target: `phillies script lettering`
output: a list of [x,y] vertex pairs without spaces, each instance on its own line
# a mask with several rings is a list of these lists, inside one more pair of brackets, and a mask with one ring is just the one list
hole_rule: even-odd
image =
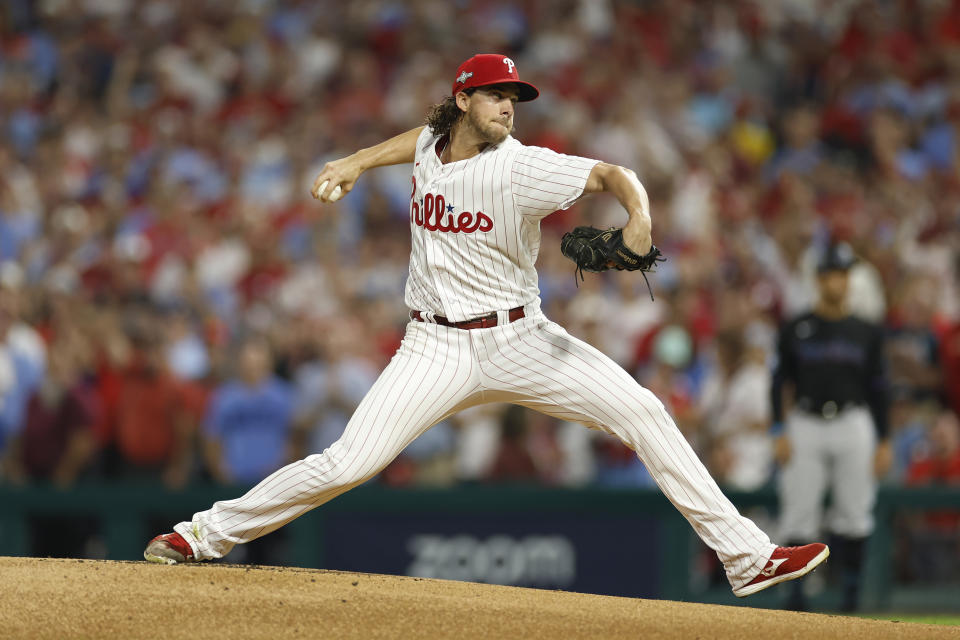
[[493,220],[481,211],[476,213],[465,211],[455,214],[452,206],[448,207],[442,195],[426,194],[422,201],[422,206],[415,200],[416,186],[416,180],[414,177],[411,198],[410,218],[411,222],[428,230],[453,233],[473,233],[477,231],[485,233],[491,231],[493,227]]

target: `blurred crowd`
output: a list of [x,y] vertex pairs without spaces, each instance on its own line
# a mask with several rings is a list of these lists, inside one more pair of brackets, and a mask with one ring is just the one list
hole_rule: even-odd
[[[655,241],[669,259],[651,279],[656,301],[636,274],[590,274],[577,288],[572,264],[559,253],[559,235],[576,224],[620,225],[626,218],[613,198],[595,196],[544,220],[539,272],[546,315],[610,355],[665,401],[684,433],[723,485],[749,490],[768,485],[776,473],[768,428],[771,357],[778,325],[815,303],[814,255],[830,241],[847,240],[861,257],[851,276],[851,309],[886,328],[895,463],[886,482],[918,485],[960,483],[960,14],[960,1],[693,1],[305,0],[7,0],[0,8],[0,481],[71,483],[84,478],[161,480],[173,488],[204,480],[249,485],[284,463],[330,445],[399,343],[408,317],[402,296],[409,252],[409,166],[381,169],[364,176],[350,196],[331,206],[315,203],[308,190],[322,164],[422,123],[427,107],[447,95],[457,64],[478,51],[507,53],[543,96],[517,110],[519,140],[634,168],[650,193]],[[633,453],[603,434],[515,407],[491,405],[462,412],[418,438],[377,480],[396,486],[513,481],[561,485],[649,486],[651,479]]]

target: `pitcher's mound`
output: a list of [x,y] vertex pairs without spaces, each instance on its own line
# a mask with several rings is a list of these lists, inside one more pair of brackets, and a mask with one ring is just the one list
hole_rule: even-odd
[[299,569],[209,565],[164,566],[138,562],[10,558],[0,558],[0,638],[153,638],[173,639],[240,638],[413,639],[533,638],[554,639],[585,638],[736,638],[958,638],[956,630],[936,626],[864,620],[844,617],[614,597],[391,576]]

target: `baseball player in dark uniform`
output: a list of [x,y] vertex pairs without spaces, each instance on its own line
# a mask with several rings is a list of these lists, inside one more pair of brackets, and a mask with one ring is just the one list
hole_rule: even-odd
[[[883,338],[881,328],[851,315],[847,309],[848,271],[856,259],[851,248],[842,242],[828,247],[817,262],[819,301],[812,311],[796,317],[781,327],[778,343],[778,362],[772,381],[773,428],[778,434],[775,451],[782,468],[779,486],[781,535],[792,544],[815,538],[822,528],[829,530],[843,585],[843,610],[854,610],[857,604],[864,543],[873,528],[872,510],[876,495],[875,474],[889,466],[890,448],[886,441],[887,413],[883,359]],[[786,608],[805,610],[806,603],[801,589],[793,588]],[[823,498],[828,489],[832,498],[825,518],[822,512]]]

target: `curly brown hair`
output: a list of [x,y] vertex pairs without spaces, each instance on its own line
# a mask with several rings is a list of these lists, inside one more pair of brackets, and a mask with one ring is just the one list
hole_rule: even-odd
[[[453,127],[463,116],[465,112],[458,107],[454,96],[448,96],[439,103],[431,106],[423,123],[430,128],[434,135],[442,137],[448,135],[451,131]],[[474,92],[473,88],[464,90],[465,95],[470,95]]]

